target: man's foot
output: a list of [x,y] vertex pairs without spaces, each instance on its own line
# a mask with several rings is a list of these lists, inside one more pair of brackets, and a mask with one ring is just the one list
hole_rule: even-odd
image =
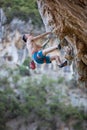
[[61,46],[62,45],[58,44],[58,49],[61,50]]
[[60,68],[65,67],[67,65],[67,61],[63,62],[62,64],[58,65],[59,67]]

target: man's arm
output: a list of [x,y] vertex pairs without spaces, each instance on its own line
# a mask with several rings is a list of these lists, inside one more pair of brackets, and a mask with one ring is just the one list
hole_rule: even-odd
[[51,33],[52,32],[49,32],[42,34],[38,36],[32,38],[32,40],[37,40],[44,37],[45,36]]

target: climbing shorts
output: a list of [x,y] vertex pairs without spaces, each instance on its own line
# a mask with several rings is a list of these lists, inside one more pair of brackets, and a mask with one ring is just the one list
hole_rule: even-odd
[[41,50],[37,52],[36,51],[33,55],[32,53],[32,58],[39,64],[47,63],[47,64],[51,63],[50,56],[44,56],[42,52],[42,50]]

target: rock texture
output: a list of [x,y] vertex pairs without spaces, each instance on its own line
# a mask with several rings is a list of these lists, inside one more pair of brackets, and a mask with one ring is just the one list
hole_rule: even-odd
[[[87,21],[87,0],[43,0],[37,0],[38,8],[41,15],[43,21],[45,25],[46,31],[53,31],[56,36],[58,36],[59,40],[64,42],[64,38],[68,44],[69,45],[72,47],[73,54],[73,58],[74,68],[75,74],[78,81],[80,87],[87,87]],[[68,60],[70,60],[69,58]]]

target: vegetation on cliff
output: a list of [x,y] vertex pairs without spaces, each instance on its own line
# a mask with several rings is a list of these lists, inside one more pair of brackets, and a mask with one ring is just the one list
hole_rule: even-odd
[[5,22],[10,23],[13,18],[15,18],[15,17],[25,21],[28,21],[31,17],[32,21],[32,24],[35,24],[40,25],[42,22],[40,15],[38,11],[37,4],[36,5],[36,0],[25,0],[27,1],[23,0],[0,0],[0,7],[4,9],[7,19],[7,21]]

